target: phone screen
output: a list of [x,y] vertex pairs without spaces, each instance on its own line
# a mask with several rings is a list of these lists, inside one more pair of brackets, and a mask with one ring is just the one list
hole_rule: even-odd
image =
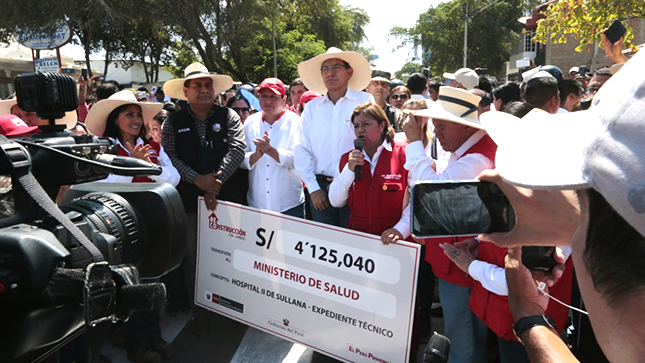
[[555,247],[533,246],[522,246],[522,261],[525,266],[530,270],[537,271],[549,271],[557,264],[553,256],[555,252]]
[[530,60],[526,59],[518,59],[520,60],[516,60],[516,68],[525,68],[530,66]]
[[467,180],[463,181],[440,181],[418,182],[412,188],[411,217],[412,235],[417,238],[426,238],[448,236],[476,235],[481,233],[508,232],[513,228],[515,220],[514,211],[508,199],[497,185],[489,182],[474,180]]

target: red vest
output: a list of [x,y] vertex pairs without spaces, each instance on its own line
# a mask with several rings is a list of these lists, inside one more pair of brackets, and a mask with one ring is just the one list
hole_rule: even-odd
[[[474,284],[472,278],[455,264],[445,255],[443,249],[438,245],[442,243],[448,243],[453,244],[471,237],[466,236],[464,237],[449,237],[426,239],[426,254],[425,258],[432,266],[435,276],[456,285],[466,287],[470,287]],[[469,154],[481,154],[488,158],[494,162],[497,146],[489,136],[485,135],[474,145],[465,152],[462,157]]]
[[[150,140],[145,143],[151,146],[150,153],[151,153],[150,158],[153,163],[158,165],[158,158],[160,151],[160,144],[152,140]],[[148,177],[142,176],[144,177],[134,177],[132,182],[156,182]],[[119,147],[117,153],[118,156],[123,156],[130,157],[129,153],[119,144]]]
[[[504,339],[517,341],[512,329],[514,323],[509,306],[507,297],[495,294],[485,289],[481,283],[475,280],[471,295],[469,307],[496,335]],[[567,304],[571,304],[572,274],[573,266],[570,257],[565,264],[565,273],[553,287],[549,289],[549,294]],[[507,253],[507,248],[502,248],[488,242],[480,242],[478,259],[498,266],[503,268],[505,257]],[[568,317],[569,308],[550,299],[545,315],[553,318],[559,331],[564,328]]]
[[[363,168],[361,180],[355,181],[350,188],[348,200],[350,215],[347,228],[380,236],[383,231],[394,226],[401,217],[403,209],[402,205],[407,186],[408,171],[403,167],[406,161],[405,154],[405,144],[391,141],[392,151],[382,149],[373,176],[368,163]],[[340,163],[340,171],[348,163],[349,152],[342,156]]]

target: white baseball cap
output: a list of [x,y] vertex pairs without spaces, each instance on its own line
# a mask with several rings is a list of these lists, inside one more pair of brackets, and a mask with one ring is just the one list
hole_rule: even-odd
[[645,52],[638,52],[624,67],[625,71],[619,72],[605,83],[596,95],[589,110],[562,114],[552,114],[534,110],[521,119],[501,112],[488,112],[480,117],[482,124],[498,146],[496,157],[496,166],[501,176],[512,184],[534,189],[579,189],[592,188],[599,192],[625,220],[645,236],[645,119],[641,116],[645,111],[645,78],[633,77],[645,67]]
[[478,86],[479,82],[479,77],[475,71],[471,69],[467,68],[462,68],[453,74],[454,73],[444,73],[442,77],[449,79],[454,79],[462,85],[468,90],[470,90]]

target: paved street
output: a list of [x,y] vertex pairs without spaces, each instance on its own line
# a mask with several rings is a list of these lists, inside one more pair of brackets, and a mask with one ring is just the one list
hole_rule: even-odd
[[[162,333],[165,340],[173,342],[179,352],[169,363],[295,363],[329,363],[338,361],[317,353],[308,348],[285,340],[214,313],[209,313],[210,334],[208,338],[201,340],[196,339],[186,325],[190,315],[168,316],[162,310]],[[125,350],[117,348],[107,342],[103,350],[103,354],[109,357],[113,363],[129,363]],[[433,319],[432,324],[441,332],[443,323],[442,319]],[[422,361],[422,348],[418,355],[418,362]]]

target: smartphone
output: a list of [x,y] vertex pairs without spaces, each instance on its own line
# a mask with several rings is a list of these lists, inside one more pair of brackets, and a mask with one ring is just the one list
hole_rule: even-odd
[[612,24],[604,33],[612,44],[617,42],[618,41],[624,36],[626,32],[626,28],[625,27],[620,20],[616,19]]
[[516,60],[516,68],[525,68],[530,66],[530,60],[526,59],[518,59],[520,60]]
[[487,68],[476,68],[475,70],[478,75],[484,75],[488,74],[488,72]]
[[414,238],[426,238],[477,235],[482,233],[503,232],[508,232],[513,228],[515,221],[514,211],[508,199],[497,185],[490,182],[475,180],[454,180],[452,181],[422,181],[415,183],[412,189],[411,208],[411,232]]
[[579,74],[584,78],[587,72],[587,68],[586,65],[581,66],[577,67],[579,68],[578,74]]
[[81,72],[81,77],[85,80],[87,80],[87,69],[82,69]]
[[522,246],[522,262],[529,270],[536,271],[542,271],[549,272],[556,264],[554,257],[555,247],[535,246]]

